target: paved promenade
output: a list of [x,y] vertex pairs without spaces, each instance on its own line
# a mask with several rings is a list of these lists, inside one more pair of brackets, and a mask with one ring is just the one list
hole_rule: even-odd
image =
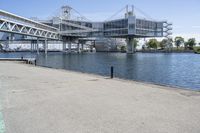
[[116,79],[112,80],[104,77],[61,70],[38,67],[17,62],[12,62],[0,61],[0,133],[200,133],[200,92],[182,90],[173,88],[166,87]]

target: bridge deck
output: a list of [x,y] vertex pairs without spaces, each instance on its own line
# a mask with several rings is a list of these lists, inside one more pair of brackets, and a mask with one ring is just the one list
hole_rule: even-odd
[[0,31],[3,32],[13,33],[18,34],[31,36],[43,38],[54,39],[58,40],[59,38],[58,29],[54,27],[43,24],[26,18],[9,13],[5,11],[0,10]]

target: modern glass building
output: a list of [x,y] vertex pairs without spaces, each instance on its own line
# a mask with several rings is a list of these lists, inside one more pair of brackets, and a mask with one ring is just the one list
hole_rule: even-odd
[[160,21],[156,21],[144,19],[138,19],[134,14],[133,10],[126,13],[125,12],[125,17],[120,19],[101,22],[95,22],[76,20],[72,20],[68,17],[72,8],[68,6],[64,6],[63,8],[62,6],[63,16],[59,17],[55,17],[51,20],[49,20],[43,23],[59,28],[62,35],[65,36],[72,36],[77,37],[75,36],[89,37],[102,36],[107,37],[120,38],[135,37],[133,38],[148,37],[164,37],[164,33],[165,23],[167,23],[168,22]]
[[125,13],[123,18],[106,21],[100,22],[92,22],[88,20],[76,19],[70,18],[74,15],[71,14],[72,8],[68,6],[62,6],[60,16],[55,16],[49,20],[41,21],[35,21],[15,15],[15,14],[8,13],[4,11],[0,11],[0,20],[1,30],[3,31],[26,35],[34,36],[47,39],[47,38],[61,40],[65,43],[65,41],[77,40],[81,38],[123,38],[127,40],[128,51],[133,51],[132,42],[134,38],[159,37],[167,37],[172,33],[168,32],[171,30],[171,24],[167,23],[167,21],[159,21],[143,19],[139,19],[134,13],[133,6],[131,12],[127,9]]

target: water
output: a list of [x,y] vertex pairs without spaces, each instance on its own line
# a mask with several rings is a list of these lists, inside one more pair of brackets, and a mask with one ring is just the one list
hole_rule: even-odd
[[176,54],[176,53],[169,54],[161,53],[139,53],[132,55],[128,55],[124,53],[94,53],[74,54],[68,55],[70,54],[56,53],[48,53],[48,55],[42,54],[38,56],[36,54],[24,53],[8,53],[4,54],[0,54],[0,57],[22,57],[20,56],[29,57],[37,57],[37,64],[42,66],[46,66],[55,68],[71,70],[89,73],[99,74],[100,75],[109,76],[110,72],[110,67],[114,65],[115,76],[121,78],[147,82],[164,85],[173,86],[179,87],[187,89],[200,90],[200,55],[187,53],[180,54],[180,53]]

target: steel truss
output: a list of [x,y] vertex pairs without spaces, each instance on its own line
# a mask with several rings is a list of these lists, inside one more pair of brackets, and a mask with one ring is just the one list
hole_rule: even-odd
[[49,39],[58,40],[59,38],[59,34],[57,32],[53,32],[48,30],[43,29],[34,27],[35,26],[31,26],[16,22],[4,19],[1,18],[0,21],[0,31],[3,32],[7,32],[11,33],[20,34],[24,35],[37,37],[41,38],[45,38]]

